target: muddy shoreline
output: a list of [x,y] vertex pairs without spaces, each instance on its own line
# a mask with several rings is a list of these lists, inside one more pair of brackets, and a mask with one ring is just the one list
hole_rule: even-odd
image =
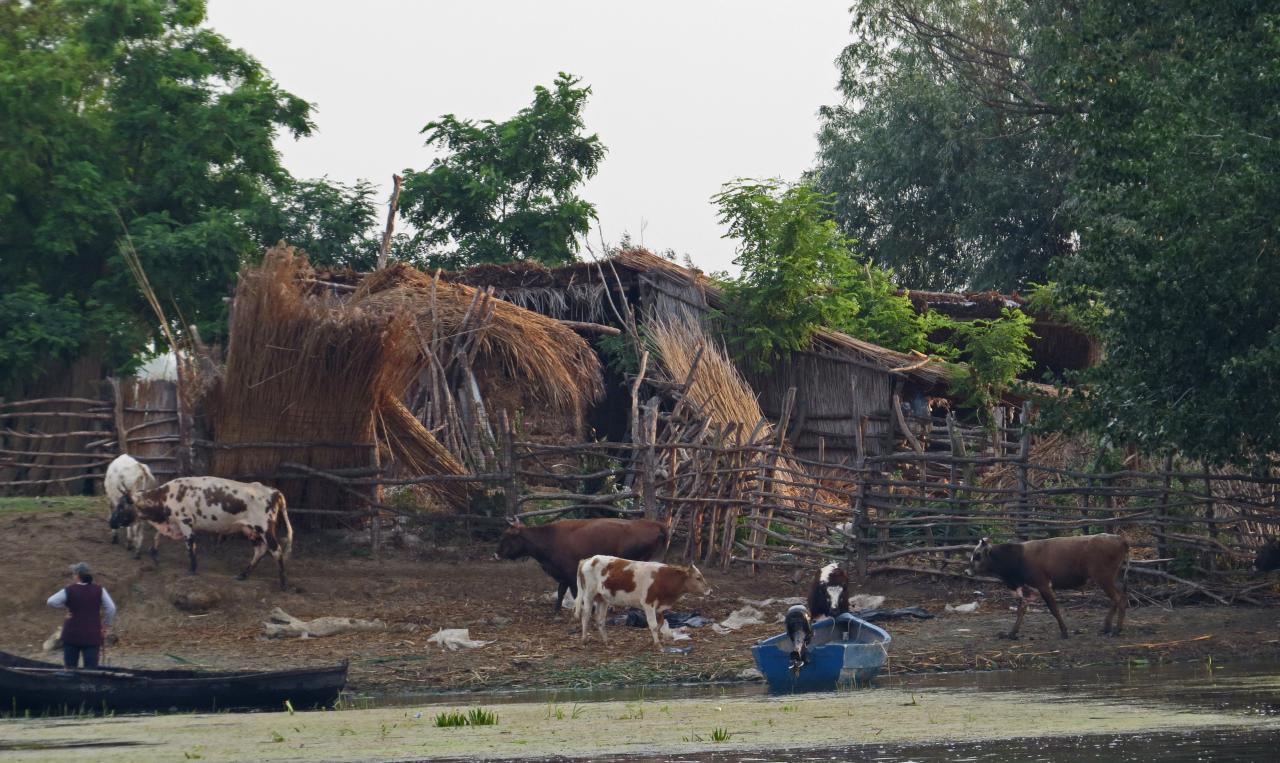
[[[121,609],[114,643],[105,654],[111,664],[139,667],[275,668],[349,661],[351,690],[382,693],[565,689],[606,686],[649,686],[736,682],[753,666],[748,645],[780,631],[781,602],[758,607],[765,622],[722,635],[707,627],[692,630],[689,654],[656,653],[646,629],[611,626],[607,648],[594,639],[583,645],[569,612],[552,613],[550,580],[531,562],[492,562],[490,545],[457,546],[454,539],[428,537],[372,558],[360,539],[303,534],[290,569],[296,589],[281,594],[267,571],[241,584],[231,579],[250,553],[243,540],[203,544],[200,576],[186,576],[182,547],[162,539],[160,566],[132,559],[120,546],[112,546],[95,503],[87,509],[0,513],[0,649],[36,658],[56,659],[39,648],[61,618],[43,602],[64,583],[67,563],[89,560]],[[1063,594],[1062,601],[1073,638],[1060,640],[1051,616],[1040,606],[1029,611],[1022,639],[1012,642],[996,637],[1012,623],[1012,595],[998,588],[910,575],[872,578],[857,592],[885,597],[885,607],[919,606],[938,616],[929,620],[902,619],[881,623],[892,635],[890,674],[1003,669],[1027,670],[1197,660],[1280,659],[1280,608],[1200,606],[1131,606],[1123,637],[1097,635],[1107,602],[1096,592]],[[772,569],[754,578],[735,570],[705,570],[714,590],[711,596],[683,601],[681,607],[718,621],[751,602],[805,595],[806,581]],[[299,618],[335,616],[382,620],[387,629],[310,639],[266,639],[264,623],[276,606]],[[471,638],[493,642],[480,648],[446,651],[426,642],[441,628],[468,628]],[[204,597],[214,602],[206,611],[185,611],[174,604]],[[948,613],[945,606],[977,602],[973,614]]]

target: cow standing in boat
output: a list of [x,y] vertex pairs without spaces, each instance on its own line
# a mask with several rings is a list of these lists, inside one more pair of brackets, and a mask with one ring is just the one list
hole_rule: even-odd
[[[1018,607],[1015,623],[1007,638],[1016,639],[1021,626],[1031,591],[1037,591],[1057,621],[1062,639],[1070,638],[1054,594],[1055,590],[1080,588],[1091,580],[1101,587],[1111,601],[1102,629],[1103,634],[1121,635],[1128,597],[1117,582],[1128,561],[1129,545],[1123,537],[1111,533],[1081,536],[1068,536],[1014,543],[992,544],[984,537],[972,551],[969,574],[993,573],[1006,585],[1018,593]],[[1114,632],[1110,627],[1116,615]]]
[[596,555],[580,563],[577,575],[578,595],[575,599],[574,614],[580,619],[582,640],[586,641],[589,621],[594,617],[602,641],[608,643],[604,627],[608,608],[612,605],[639,607],[643,610],[655,644],[660,646],[659,634],[664,613],[670,610],[683,593],[704,594],[711,590],[701,572],[694,566],[677,566],[653,562],[633,561],[606,555]]
[[813,638],[812,621],[809,611],[803,604],[790,606],[784,618],[786,633],[792,644],[792,649],[790,653],[790,669],[793,675],[797,675],[808,662],[811,643]]
[[553,612],[559,612],[566,591],[571,591],[576,599],[579,593],[577,579],[578,567],[581,560],[601,554],[637,561],[649,561],[665,549],[668,538],[667,526],[657,521],[599,518],[595,519],[565,519],[543,525],[525,525],[513,519],[501,537],[497,551],[497,558],[513,560],[531,556],[558,585]]
[[[127,454],[121,454],[108,465],[104,480],[104,492],[110,507],[109,519],[124,496],[155,488],[158,483],[148,466]],[[134,558],[140,558],[143,541],[143,523],[137,523],[124,529],[127,550],[134,551]],[[117,543],[122,530],[112,527],[112,544]]]
[[822,567],[815,577],[809,593],[808,610],[812,619],[825,615],[833,618],[850,611],[848,588],[849,579],[846,571],[837,563],[833,562]]
[[243,483],[216,477],[203,476],[178,478],[156,488],[134,495],[126,493],[112,515],[111,528],[127,527],[142,519],[153,525],[157,531],[150,553],[153,560],[158,558],[158,541],[161,534],[186,543],[189,554],[190,573],[195,574],[197,566],[195,533],[201,531],[219,534],[240,533],[245,535],[255,547],[250,564],[236,577],[241,580],[247,578],[263,555],[269,552],[278,562],[281,589],[287,589],[285,562],[291,549],[293,535],[283,496],[278,490],[256,483]]

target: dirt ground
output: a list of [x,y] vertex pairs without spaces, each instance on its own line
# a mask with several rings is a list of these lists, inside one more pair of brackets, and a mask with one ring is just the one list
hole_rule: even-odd
[[[104,507],[87,511],[72,502],[45,501],[38,510],[0,510],[0,649],[36,658],[57,659],[41,652],[41,643],[59,625],[61,615],[45,606],[45,599],[68,581],[67,564],[88,560],[121,609],[114,632],[120,640],[105,651],[110,664],[160,667],[191,663],[210,667],[267,669],[350,660],[350,689],[391,691],[533,688],[735,680],[753,666],[749,644],[780,631],[781,602],[764,607],[766,623],[720,636],[707,627],[693,630],[688,654],[657,653],[646,629],[611,626],[608,647],[594,638],[582,645],[568,610],[552,615],[552,582],[531,562],[492,561],[493,543],[461,548],[435,542],[388,548],[372,559],[365,539],[316,533],[299,535],[290,566],[291,590],[281,593],[269,558],[246,583],[231,579],[251,554],[243,539],[201,545],[199,576],[188,577],[182,545],[162,538],[159,568],[110,543]],[[995,585],[977,589],[972,581],[900,576],[873,578],[857,592],[886,596],[885,607],[922,606],[937,618],[880,623],[894,635],[890,651],[892,672],[1006,668],[1041,668],[1212,657],[1216,660],[1280,658],[1280,608],[1131,606],[1123,638],[1098,636],[1106,601],[1097,593],[1065,594],[1062,600],[1072,639],[1060,640],[1053,619],[1042,606],[1032,607],[1018,642],[996,637],[1011,625],[1013,596]],[[705,571],[714,589],[710,597],[686,599],[680,607],[719,621],[751,599],[804,596],[806,584],[791,571],[767,571],[754,578],[738,569]],[[383,620],[388,629],[312,639],[266,639],[263,624],[275,606],[303,619],[329,615]],[[472,638],[494,642],[476,649],[449,652],[427,643],[427,638],[441,628],[468,628]],[[221,598],[214,608],[198,614],[176,608],[172,600],[192,592]],[[947,613],[944,605],[980,602],[974,614]]]

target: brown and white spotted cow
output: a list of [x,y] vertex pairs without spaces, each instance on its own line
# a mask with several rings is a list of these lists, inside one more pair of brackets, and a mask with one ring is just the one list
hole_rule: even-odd
[[589,619],[594,618],[603,642],[607,643],[604,627],[609,605],[640,607],[644,611],[655,645],[660,645],[659,634],[663,616],[684,593],[703,594],[711,592],[708,583],[696,567],[670,565],[654,562],[632,561],[608,555],[595,555],[579,562],[577,578],[579,594],[575,601],[574,613],[581,621],[582,641],[586,642]]
[[164,535],[186,543],[189,554],[191,575],[196,573],[195,532],[208,532],[220,535],[238,533],[245,535],[254,546],[254,554],[248,566],[236,577],[240,580],[247,578],[263,555],[268,552],[277,560],[282,591],[287,587],[285,561],[291,550],[293,535],[283,496],[278,490],[256,483],[244,483],[218,477],[203,476],[178,478],[153,489],[123,496],[112,516],[111,528],[126,527],[141,519],[153,525],[157,532],[150,553],[153,560],[157,560],[159,535]]

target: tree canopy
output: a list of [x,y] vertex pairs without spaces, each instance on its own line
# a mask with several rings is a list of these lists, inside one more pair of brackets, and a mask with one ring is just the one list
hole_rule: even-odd
[[[994,288],[1009,291],[1046,279],[1050,261],[1066,252],[1071,229],[1063,210],[1064,180],[1075,160],[1068,144],[1045,129],[1057,113],[1024,78],[1044,67],[1031,46],[1038,32],[1036,4],[933,2],[862,0],[854,4],[853,38],[837,62],[842,103],[820,110],[819,161],[812,175],[819,189],[832,195],[836,217],[846,235],[857,238],[874,262],[893,269],[901,283],[913,288],[946,290]],[[954,27],[982,42],[971,49],[952,51],[959,43],[942,32]],[[990,73],[966,62],[996,58]],[[997,56],[1003,50],[1023,51],[1025,60]]]
[[1062,100],[1081,103],[1088,117],[1064,120],[1059,127],[1079,149],[1082,159],[1069,188],[1078,210],[1080,251],[1062,260],[1059,275],[1071,302],[1106,305],[1106,319],[1097,326],[1108,353],[1105,361],[1090,377],[1086,422],[1118,440],[1220,461],[1280,453],[1280,434],[1272,412],[1280,408],[1280,250],[1276,199],[1280,197],[1280,13],[1273,3],[1247,2],[1217,4],[1177,0],[1155,4],[1083,4],[1061,39],[1071,54],[1060,56],[1054,78],[1063,83]]
[[551,87],[536,86],[533,103],[505,122],[462,120],[449,113],[423,127],[427,144],[448,152],[422,171],[405,170],[400,214],[417,229],[414,245],[430,254],[434,264],[454,268],[484,263],[532,261],[554,266],[573,261],[595,215],[595,206],[576,195],[580,184],[594,176],[606,149],[595,134],[586,135],[582,112],[591,91],[577,78],[561,72]]
[[156,322],[120,258],[119,247],[127,229],[152,283],[169,308],[216,335],[223,324],[225,296],[242,259],[256,248],[247,220],[268,201],[269,189],[287,179],[272,141],[282,131],[304,136],[312,130],[309,104],[276,86],[257,61],[202,25],[206,5],[197,0],[42,0],[0,3],[0,177],[0,280],[6,284],[5,310],[15,310],[40,332],[23,331],[23,322],[0,324],[0,347],[24,347],[25,357],[49,359],[93,347],[110,363],[124,362],[157,335]]

